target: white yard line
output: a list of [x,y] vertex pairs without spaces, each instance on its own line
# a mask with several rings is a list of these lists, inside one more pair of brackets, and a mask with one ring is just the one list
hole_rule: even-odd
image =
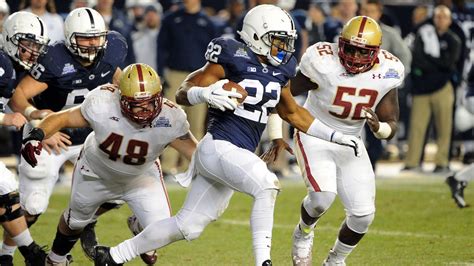
[[[455,239],[473,239],[473,237],[462,236],[444,235],[432,234],[418,233],[398,231],[379,230],[375,229],[369,229],[368,235],[372,234],[384,236],[410,237],[419,238],[437,238],[435,239],[443,238],[452,240]],[[250,226],[248,221],[237,220],[225,219],[221,219],[217,221],[226,224],[241,226]],[[295,226],[294,224],[290,225],[291,224],[274,224],[274,228],[293,230]],[[326,226],[317,226],[318,230],[328,230],[332,232],[338,232],[340,227]]]

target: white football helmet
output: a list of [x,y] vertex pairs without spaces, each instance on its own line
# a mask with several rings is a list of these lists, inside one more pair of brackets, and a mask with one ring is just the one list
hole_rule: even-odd
[[[94,9],[84,7],[75,9],[68,14],[65,21],[64,32],[65,30],[65,41],[66,45],[71,52],[79,57],[92,63],[106,47],[106,37],[107,31],[103,17]],[[98,38],[99,40],[97,45],[79,45],[77,41],[77,37],[88,38]]]
[[[277,66],[288,62],[295,50],[294,45],[295,40],[297,37],[294,21],[288,13],[279,7],[272,5],[265,5],[259,5],[251,9],[244,18],[242,30],[238,32],[243,41],[247,44],[252,51],[256,54],[266,56],[272,65]],[[274,51],[272,55],[272,47]]]
[[17,62],[27,70],[29,70],[36,62],[39,56],[45,53],[49,39],[47,36],[47,29],[45,24],[42,19],[30,12],[21,11],[12,14],[8,17],[3,26],[4,49],[11,58]]

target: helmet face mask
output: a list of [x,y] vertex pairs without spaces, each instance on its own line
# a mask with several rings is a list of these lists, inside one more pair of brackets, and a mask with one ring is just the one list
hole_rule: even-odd
[[344,26],[339,39],[339,44],[338,53],[341,63],[347,72],[354,74],[365,72],[371,68],[376,62],[377,64],[378,53],[380,49],[382,34],[381,30],[376,21],[368,17],[362,16],[357,16],[352,19]]
[[46,27],[40,18],[31,13],[20,11],[22,12],[17,12],[8,17],[4,25],[3,34],[5,42],[5,49],[9,56],[25,69],[28,70],[35,64],[40,56],[47,52],[47,45],[50,41],[47,37]]
[[77,8],[70,12],[65,21],[65,44],[70,51],[81,59],[91,63],[97,61],[107,44],[106,39],[107,32],[105,23],[102,17],[96,10],[89,8]]
[[145,64],[132,64],[124,69],[121,77],[119,86],[121,95],[120,102],[122,113],[131,121],[140,125],[148,125],[156,118],[161,111],[163,98],[162,93],[162,89],[160,79],[156,72],[149,66]]
[[258,5],[250,10],[245,17],[243,23],[242,30],[238,32],[242,39],[253,52],[258,55],[265,56],[272,65],[277,66],[287,63],[290,59],[294,52],[294,43],[297,37],[294,23],[290,15],[285,11],[277,6],[269,5]]
[[83,58],[90,62],[94,62],[95,59],[99,57],[101,52],[106,48],[106,32],[100,32],[102,33],[92,34],[73,33],[70,38],[71,47],[79,57]]

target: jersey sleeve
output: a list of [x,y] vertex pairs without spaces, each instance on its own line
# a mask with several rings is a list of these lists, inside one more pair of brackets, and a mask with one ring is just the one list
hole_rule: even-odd
[[36,80],[40,82],[48,83],[52,80],[58,79],[59,76],[63,73],[62,69],[59,69],[62,64],[57,62],[65,59],[64,53],[66,49],[63,42],[58,42],[50,46],[47,51],[44,55],[39,57],[37,64],[30,69],[30,75]]
[[107,32],[107,46],[102,60],[110,64],[115,68],[123,64],[127,56],[128,51],[128,47],[126,39],[118,32],[114,31]]

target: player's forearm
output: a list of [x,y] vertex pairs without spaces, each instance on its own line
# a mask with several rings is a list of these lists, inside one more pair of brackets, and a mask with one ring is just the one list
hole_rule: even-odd
[[68,127],[66,113],[62,112],[58,112],[60,113],[53,113],[44,118],[37,127],[41,129],[45,135],[44,139],[48,138],[58,131],[62,128],[64,127]]
[[28,101],[28,100],[25,95],[21,89],[17,89],[13,95],[11,99],[8,104],[12,110],[12,111],[17,112],[24,114],[28,119],[29,117],[25,114],[25,110],[29,107],[34,108]]

